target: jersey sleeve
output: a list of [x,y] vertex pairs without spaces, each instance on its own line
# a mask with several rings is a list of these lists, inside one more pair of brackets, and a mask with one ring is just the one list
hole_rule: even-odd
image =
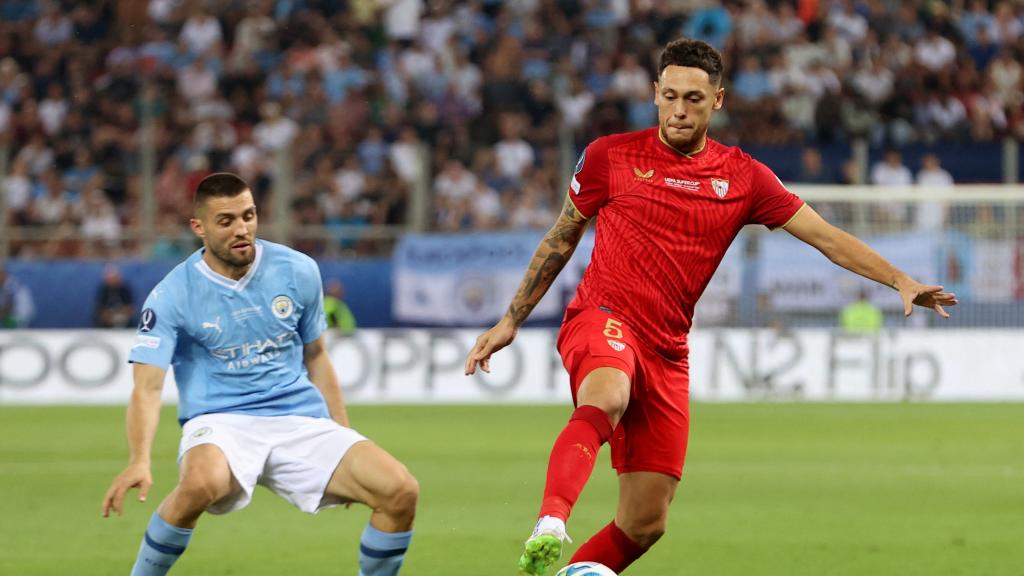
[[318,338],[325,331],[327,327],[323,304],[323,298],[322,281],[318,265],[313,259],[307,257],[300,263],[297,276],[299,295],[302,301],[302,315],[299,320],[297,330],[304,344],[312,342]]
[[762,224],[770,229],[774,229],[784,225],[800,210],[804,203],[799,197],[788,190],[770,168],[758,161],[751,160],[753,198],[749,223]]
[[609,168],[607,142],[605,138],[599,138],[591,143],[582,153],[576,165],[570,185],[569,197],[578,211],[586,218],[592,218],[607,201],[609,186]]
[[153,365],[166,370],[172,361],[177,342],[179,330],[184,325],[177,305],[175,290],[166,280],[156,286],[150,293],[145,301],[141,312],[135,340],[129,354],[129,362]]

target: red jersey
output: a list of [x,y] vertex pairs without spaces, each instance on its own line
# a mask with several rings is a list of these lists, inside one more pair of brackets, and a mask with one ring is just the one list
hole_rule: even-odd
[[785,188],[771,170],[736,147],[729,147],[708,139],[704,149],[690,156],[682,155],[661,141],[657,127],[641,131],[607,136],[595,140],[585,150],[576,167],[568,194],[578,211],[588,218],[599,215],[592,258],[567,312],[570,316],[582,308],[603,307],[628,324],[634,332],[662,355],[675,360],[686,355],[686,341],[696,303],[740,229],[747,224],[762,224],[772,229],[786,224],[804,203]]

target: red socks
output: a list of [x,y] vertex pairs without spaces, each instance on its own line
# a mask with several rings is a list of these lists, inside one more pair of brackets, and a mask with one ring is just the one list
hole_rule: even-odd
[[597,562],[606,566],[616,573],[622,572],[634,561],[647,551],[631,539],[612,521],[581,546],[572,557],[570,563],[586,561]]
[[555,441],[549,460],[544,496],[539,516],[554,516],[566,520],[591,474],[601,445],[608,441],[612,432],[612,426],[604,411],[594,406],[584,405],[574,411],[568,423]]

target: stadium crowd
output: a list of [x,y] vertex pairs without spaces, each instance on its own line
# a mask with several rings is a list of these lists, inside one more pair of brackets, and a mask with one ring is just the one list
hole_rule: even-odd
[[[563,195],[559,135],[571,132],[578,149],[600,134],[648,127],[656,120],[652,86],[654,62],[665,41],[683,35],[705,39],[727,55],[727,106],[712,128],[713,136],[727,143],[805,145],[806,181],[850,182],[849,174],[815,171],[814,147],[858,137],[886,147],[947,141],[986,141],[1024,134],[1021,55],[1024,51],[1024,7],[1011,1],[751,0],[718,3],[699,0],[474,0],[466,2],[409,0],[99,0],[94,2],[6,0],[0,4],[0,140],[9,153],[2,189],[12,250],[22,257],[107,257],[135,253],[135,243],[121,241],[122,232],[140,227],[141,179],[147,142],[153,142],[158,236],[150,257],[179,257],[193,245],[168,239],[183,231],[196,182],[212,171],[231,170],[248,179],[269,218],[272,174],[290,161],[292,219],[296,226],[358,227],[406,223],[413,187],[426,181],[431,194],[432,230],[544,227],[550,223]],[[46,241],[19,241],[19,230],[47,229]],[[306,252],[324,252],[324,241],[298,243]],[[366,246],[346,239],[344,248],[358,253]],[[152,134],[140,130],[144,118],[153,118]]]

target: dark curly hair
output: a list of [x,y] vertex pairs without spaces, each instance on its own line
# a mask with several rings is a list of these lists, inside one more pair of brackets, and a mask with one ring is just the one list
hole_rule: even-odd
[[658,73],[659,77],[666,67],[673,65],[698,68],[707,72],[712,83],[718,85],[722,79],[723,67],[721,54],[712,46],[703,41],[686,38],[681,38],[669,42],[661,54]]

